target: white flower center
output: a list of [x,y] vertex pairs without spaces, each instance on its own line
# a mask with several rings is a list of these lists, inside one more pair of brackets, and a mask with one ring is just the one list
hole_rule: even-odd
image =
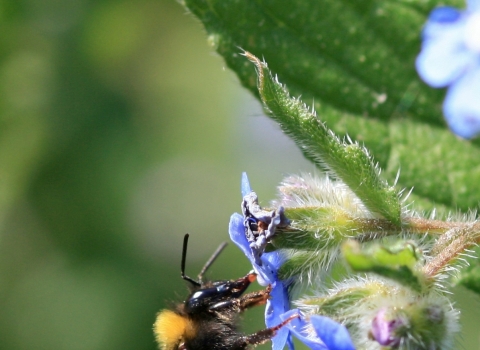
[[474,51],[480,53],[480,12],[476,12],[468,17],[467,22],[465,26],[465,43],[469,49]]

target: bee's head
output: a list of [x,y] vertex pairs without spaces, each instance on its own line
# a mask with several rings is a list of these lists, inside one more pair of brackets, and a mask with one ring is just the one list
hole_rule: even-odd
[[[190,316],[194,314],[196,315],[206,313],[207,317],[210,313],[205,308],[211,305],[213,298],[213,303],[220,302],[219,298],[224,296],[225,292],[218,292],[217,287],[209,288],[203,281],[203,275],[224,248],[226,243],[222,244],[215,252],[205,265],[198,276],[198,280],[195,280],[185,275],[185,268],[187,248],[189,235],[187,233],[184,237],[181,265],[181,277],[185,280],[190,283],[191,295],[177,311],[167,310],[163,310],[158,313],[154,326],[154,330],[155,336],[162,350],[187,350],[185,343],[195,338],[197,334],[199,324],[194,322]],[[229,286],[226,291],[231,294],[236,285],[230,287],[231,282],[226,281],[221,283]],[[244,290],[251,281],[249,280],[245,285]]]
[[162,350],[173,350],[177,349],[181,350],[183,349],[182,345],[186,339],[190,339],[194,337],[196,332],[196,328],[192,320],[185,316],[170,310],[162,310],[157,316],[154,326],[154,332],[157,340]]

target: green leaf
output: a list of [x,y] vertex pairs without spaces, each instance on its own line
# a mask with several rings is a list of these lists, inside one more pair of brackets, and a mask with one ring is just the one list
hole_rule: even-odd
[[309,110],[300,100],[291,98],[283,86],[273,78],[266,65],[248,52],[244,54],[257,66],[258,86],[261,98],[271,117],[280,123],[282,130],[293,138],[306,157],[316,164],[319,168],[323,168],[342,181],[359,197],[368,209],[394,223],[400,225],[401,221],[401,209],[397,192],[380,177],[380,171],[366,149],[355,143],[341,140],[318,119],[314,112]]
[[338,135],[350,137],[365,144],[385,171],[386,178],[393,181],[400,167],[399,187],[407,188],[414,187],[422,207],[428,210],[438,203],[448,209],[467,209],[477,206],[480,190],[479,141],[467,142],[456,138],[446,129],[441,110],[444,91],[429,88],[419,80],[414,68],[414,60],[420,49],[420,31],[431,9],[440,4],[464,7],[464,2],[457,0],[440,1],[436,0],[423,1],[405,0],[391,1],[369,0],[293,0],[289,2],[274,0],[183,0],[184,5],[201,20],[207,31],[209,40],[224,58],[228,66],[236,72],[242,84],[259,97],[254,70],[240,54],[242,48],[265,60],[294,97],[302,94],[302,100],[314,105],[320,120]]
[[419,260],[419,255],[413,243],[405,243],[398,247],[393,247],[387,248],[380,245],[375,245],[368,250],[361,250],[361,246],[357,241],[349,240],[342,245],[342,252],[347,262],[354,271],[361,272],[371,272],[394,280],[417,291],[422,291],[422,283],[416,273],[415,266]]

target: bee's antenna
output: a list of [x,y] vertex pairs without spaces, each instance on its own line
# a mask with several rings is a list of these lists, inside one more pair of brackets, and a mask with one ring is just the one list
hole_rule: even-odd
[[203,276],[204,274],[217,258],[223,250],[227,245],[228,243],[226,241],[219,245],[219,246],[209,259],[205,264],[202,269],[198,276],[198,281],[202,282]]
[[195,286],[201,286],[201,284],[188,276],[185,275],[185,269],[186,257],[188,242],[189,235],[187,232],[184,237],[182,254],[181,267],[181,278],[189,282]]

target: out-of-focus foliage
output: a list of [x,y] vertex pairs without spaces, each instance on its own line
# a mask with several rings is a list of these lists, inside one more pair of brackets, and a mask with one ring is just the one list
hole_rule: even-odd
[[[262,168],[263,148],[269,145],[281,149],[286,146],[267,140],[272,133],[262,131],[266,122],[247,94],[243,93],[232,74],[222,69],[222,61],[213,55],[200,26],[176,1],[99,1],[9,0],[0,3],[0,306],[0,336],[2,349],[155,349],[152,327],[157,310],[185,298],[186,288],[179,276],[181,242],[185,231],[192,234],[187,267],[189,274],[195,276],[201,265],[220,242],[227,240],[228,218],[239,207],[238,184],[241,172],[250,163],[252,175],[277,173],[269,185],[271,197],[283,171],[292,171],[299,166]],[[236,278],[249,270],[248,262],[238,264],[240,253],[229,247],[209,275],[213,278]],[[262,328],[262,317],[258,317],[253,329]],[[240,120],[239,114],[249,119],[248,124]],[[258,160],[249,156],[256,151]]]

